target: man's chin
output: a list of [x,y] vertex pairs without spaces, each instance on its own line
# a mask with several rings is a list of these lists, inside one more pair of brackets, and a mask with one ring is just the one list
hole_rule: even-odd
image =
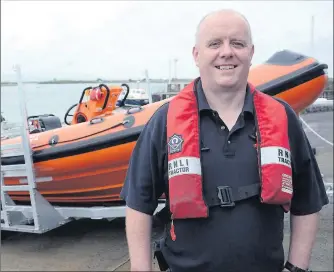
[[237,80],[236,80],[233,78],[218,78],[216,81],[217,85],[218,85],[223,88],[231,88],[237,85]]

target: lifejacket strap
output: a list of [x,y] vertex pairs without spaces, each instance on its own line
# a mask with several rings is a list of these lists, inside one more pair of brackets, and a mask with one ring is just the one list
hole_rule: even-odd
[[235,202],[236,202],[250,198],[255,196],[259,196],[261,192],[261,187],[260,183],[254,183],[256,184],[252,184],[244,186],[237,187],[223,186],[218,186],[217,189],[216,195],[212,195],[212,196],[207,198],[206,201],[208,207],[214,207],[218,206],[225,207],[231,207],[235,206]]

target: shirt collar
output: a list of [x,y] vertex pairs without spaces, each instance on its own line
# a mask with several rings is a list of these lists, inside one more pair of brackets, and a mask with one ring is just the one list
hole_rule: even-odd
[[[198,107],[200,112],[208,110],[212,111],[212,110],[208,103],[204,92],[202,86],[201,80],[199,79],[198,79],[195,84],[196,84],[196,88],[198,103]],[[254,113],[253,98],[252,94],[250,91],[249,85],[247,85],[246,94],[243,108],[242,112],[247,112],[252,114]]]

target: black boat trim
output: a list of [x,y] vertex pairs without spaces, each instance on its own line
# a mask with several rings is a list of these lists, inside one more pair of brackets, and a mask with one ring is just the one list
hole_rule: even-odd
[[[60,146],[56,146],[41,150],[34,151],[32,156],[34,163],[67,157],[73,156],[94,151],[112,147],[137,141],[138,138],[144,126],[145,125],[139,126],[126,129],[125,130],[89,139]],[[0,165],[24,164],[24,156],[15,156],[17,157],[11,157],[3,158]]]
[[277,52],[268,59],[265,63],[270,64],[282,66],[289,66],[297,64],[302,62],[309,58],[305,55],[288,50],[285,50]]
[[328,65],[324,64],[314,63],[302,68],[283,76],[276,79],[263,84],[256,87],[256,89],[265,93],[269,95],[274,96],[278,94],[293,88],[316,78],[325,74],[324,69],[328,69]]

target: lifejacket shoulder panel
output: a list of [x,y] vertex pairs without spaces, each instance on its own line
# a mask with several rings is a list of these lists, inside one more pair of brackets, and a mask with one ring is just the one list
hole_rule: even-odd
[[170,101],[168,113],[167,124],[168,163],[169,191],[169,203],[172,214],[177,218],[187,218],[208,217],[208,209],[205,204],[202,193],[202,175],[200,158],[199,131],[199,114],[197,108],[197,102],[193,92],[194,82],[192,82]]
[[287,212],[293,191],[292,182],[291,155],[288,134],[288,121],[285,107],[281,103],[269,96],[256,90],[252,87],[254,94],[254,106],[256,114],[257,132],[257,145],[259,164],[259,168],[261,176],[261,200],[263,203],[274,204],[280,204],[284,206]]

